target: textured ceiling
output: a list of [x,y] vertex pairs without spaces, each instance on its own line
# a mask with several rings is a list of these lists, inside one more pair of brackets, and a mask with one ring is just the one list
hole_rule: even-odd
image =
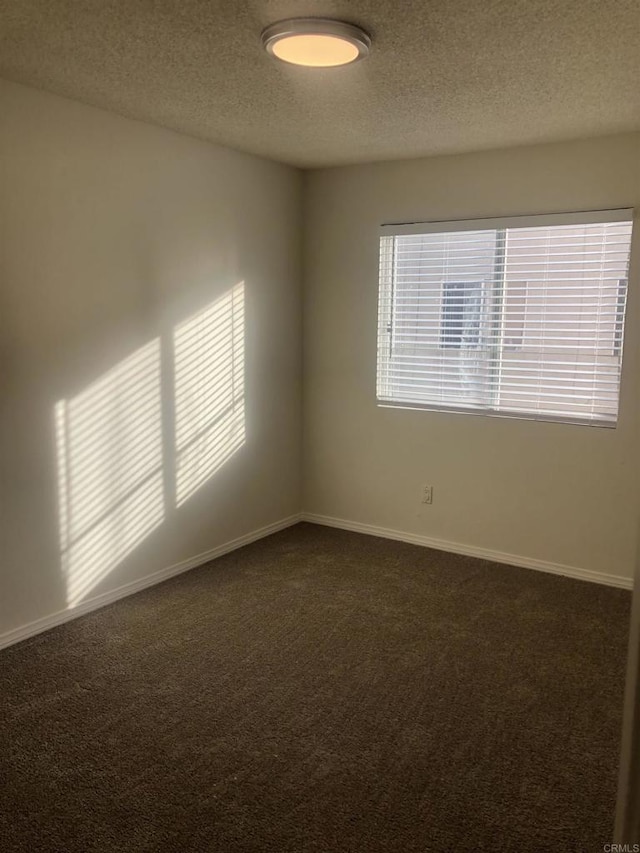
[[[0,0],[0,76],[200,137],[303,167],[407,157],[606,134],[640,128],[640,0],[304,0]],[[362,25],[374,37],[370,58],[353,66],[339,69],[301,69],[277,63],[262,51],[259,35],[264,26],[281,18],[307,15],[336,17]]]

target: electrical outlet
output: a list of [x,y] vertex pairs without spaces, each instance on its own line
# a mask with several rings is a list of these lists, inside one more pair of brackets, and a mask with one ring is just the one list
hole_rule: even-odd
[[433,486],[429,485],[423,486],[422,503],[427,504],[433,504]]

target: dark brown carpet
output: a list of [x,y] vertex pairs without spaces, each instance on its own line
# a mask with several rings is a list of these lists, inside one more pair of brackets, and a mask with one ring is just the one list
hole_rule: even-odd
[[302,524],[0,654],[0,850],[56,853],[224,851],[352,851],[356,853],[435,851],[599,852],[611,836],[630,596],[627,592],[345,532]]

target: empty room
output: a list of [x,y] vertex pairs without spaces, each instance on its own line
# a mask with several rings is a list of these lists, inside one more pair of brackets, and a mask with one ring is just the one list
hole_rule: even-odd
[[639,565],[640,459],[640,7],[636,0],[429,0],[399,3],[364,0],[88,0],[0,0],[0,853],[452,853],[629,853],[640,849],[640,596],[633,593]]

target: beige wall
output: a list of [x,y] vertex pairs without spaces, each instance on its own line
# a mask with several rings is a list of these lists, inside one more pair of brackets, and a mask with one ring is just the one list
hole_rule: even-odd
[[[376,407],[375,391],[378,267],[378,227],[381,223],[455,219],[640,206],[640,135],[626,135],[599,140],[314,171],[306,176],[304,335],[304,507],[307,512],[444,540],[462,546],[486,549],[613,575],[632,577],[638,500],[637,473],[640,417],[639,349],[640,335],[640,225],[636,223],[632,264],[619,424],[615,430]],[[434,505],[420,504],[422,484],[434,485]]]
[[300,175],[294,170],[15,85],[0,81],[0,451],[1,513],[0,634],[174,564],[299,511],[300,503]]

